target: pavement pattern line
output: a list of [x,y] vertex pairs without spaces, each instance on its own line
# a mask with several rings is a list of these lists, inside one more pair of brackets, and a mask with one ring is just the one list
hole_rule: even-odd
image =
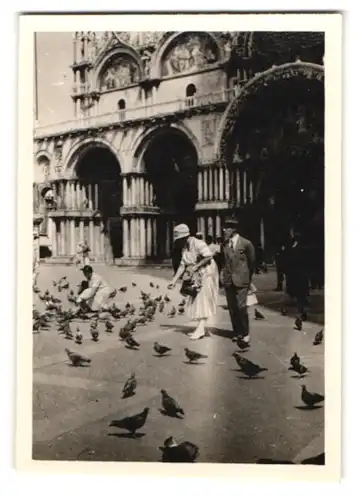
[[93,401],[71,409],[66,412],[59,413],[54,417],[50,419],[41,419],[37,420],[33,428],[33,443],[38,443],[50,441],[56,438],[61,440],[61,436],[69,432],[77,430],[91,423],[97,422],[108,416],[110,420],[113,420],[109,416],[116,414],[115,418],[122,418],[134,414],[143,410],[143,405],[154,399],[158,394],[158,389],[150,386],[142,386],[137,392],[135,400],[127,399],[121,399],[120,394],[117,399],[113,398],[113,394],[109,394],[105,397],[97,401]]

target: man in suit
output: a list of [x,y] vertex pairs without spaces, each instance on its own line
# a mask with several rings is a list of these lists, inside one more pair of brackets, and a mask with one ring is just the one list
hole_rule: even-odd
[[221,275],[222,281],[225,291],[234,334],[234,338],[241,337],[245,342],[249,343],[250,339],[249,334],[249,319],[247,309],[247,296],[255,266],[255,252],[253,244],[238,233],[238,221],[231,217],[224,221],[223,229],[225,242],[224,243],[224,264]]

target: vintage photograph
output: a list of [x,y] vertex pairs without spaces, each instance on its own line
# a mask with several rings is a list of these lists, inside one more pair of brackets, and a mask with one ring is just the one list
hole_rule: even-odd
[[36,31],[33,36],[33,176],[32,343],[33,347],[32,402],[32,457],[34,461],[169,462],[179,463],[325,465],[325,31]]

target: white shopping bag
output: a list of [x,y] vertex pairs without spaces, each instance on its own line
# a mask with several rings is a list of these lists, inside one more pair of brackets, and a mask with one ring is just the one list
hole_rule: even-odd
[[253,306],[258,304],[258,300],[255,292],[257,291],[257,288],[251,283],[247,296],[247,300],[246,303],[247,307]]

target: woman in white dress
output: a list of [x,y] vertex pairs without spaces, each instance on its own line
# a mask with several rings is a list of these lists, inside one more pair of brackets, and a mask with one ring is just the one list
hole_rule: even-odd
[[195,331],[189,335],[192,340],[196,340],[205,337],[205,326],[209,317],[215,316],[218,298],[219,280],[218,269],[211,252],[205,242],[190,235],[189,227],[183,223],[174,228],[174,244],[181,248],[182,252],[182,258],[178,269],[172,281],[169,283],[168,288],[171,290],[182,276],[186,279],[193,278],[200,286],[198,293],[194,298],[190,296],[187,305],[187,313],[190,319],[198,321],[198,325]]

